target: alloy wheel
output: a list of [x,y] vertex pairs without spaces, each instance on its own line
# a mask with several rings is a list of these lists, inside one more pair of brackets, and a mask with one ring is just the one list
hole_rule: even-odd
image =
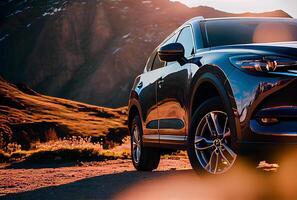
[[233,165],[236,159],[237,155],[231,148],[231,134],[227,114],[222,111],[211,111],[206,114],[200,121],[196,129],[194,145],[197,158],[203,168],[208,172],[212,174],[220,174],[225,172],[229,170]]
[[138,126],[135,124],[134,126],[132,140],[133,155],[132,155],[135,162],[135,163],[139,163],[141,152],[141,147],[140,132]]

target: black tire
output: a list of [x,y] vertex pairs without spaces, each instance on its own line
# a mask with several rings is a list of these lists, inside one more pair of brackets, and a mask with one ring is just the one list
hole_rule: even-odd
[[[222,169],[218,168],[218,160],[224,164],[222,168],[227,165],[224,159],[230,156],[222,157],[226,154],[230,154],[228,150],[232,150],[231,146],[231,140],[234,135],[231,130],[230,125],[229,119],[233,119],[227,113],[219,97],[215,97],[208,100],[203,103],[198,108],[195,112],[192,118],[189,134],[187,140],[187,151],[190,162],[193,169],[199,174],[219,174],[220,172],[224,173]],[[225,125],[221,132],[221,135],[225,135],[225,130],[228,130],[229,135],[227,139],[220,139],[221,136],[214,136],[209,127],[209,119],[214,119],[210,115],[210,113],[217,113],[223,113],[226,118],[227,122],[223,123],[227,125]],[[231,162],[227,161],[230,168],[225,167],[225,169],[230,170],[233,166],[237,159],[236,155],[234,160],[230,153]],[[215,163],[215,170],[208,170],[208,168],[212,168],[211,166],[205,165],[211,163],[213,164],[213,159],[212,155],[214,155],[216,160]],[[212,138],[205,140],[200,138],[205,138],[205,136],[202,136],[203,132],[209,132],[210,137],[217,137],[213,139]],[[196,144],[202,144],[206,143],[205,147],[199,145],[199,150]],[[210,155],[209,162],[205,162],[207,157],[206,155]],[[207,150],[201,150],[201,149],[207,147]],[[206,127],[200,130],[199,127]],[[220,141],[218,145],[215,141]],[[203,153],[208,150],[210,152]],[[225,148],[226,146],[231,148]],[[218,135],[220,134],[213,134]],[[213,141],[213,143],[210,142]]]
[[[135,116],[132,122],[131,131],[131,156],[134,167],[139,171],[151,171],[157,168],[159,164],[160,158],[160,153],[159,149],[155,148],[148,147],[144,147],[142,138],[143,132],[140,118],[139,116]],[[137,127],[139,131],[140,153],[140,155],[138,159],[134,156],[133,142],[134,132]]]

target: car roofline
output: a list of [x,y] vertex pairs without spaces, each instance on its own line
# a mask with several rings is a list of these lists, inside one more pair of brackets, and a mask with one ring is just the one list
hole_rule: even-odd
[[213,18],[205,18],[202,16],[199,16],[192,18],[186,21],[184,24],[187,24],[199,21],[210,21],[227,20],[264,20],[262,19],[267,20],[296,20],[295,18],[285,17],[229,17]]
[[295,18],[285,17],[225,17],[221,18],[206,18],[202,20],[199,21],[211,21],[228,20],[296,20]]
[[297,19],[288,17],[231,17],[213,18],[205,18],[202,16],[199,16],[192,18],[188,20],[184,23],[178,28],[176,30],[180,29],[182,27],[190,24],[192,25],[196,23],[212,21],[229,20],[295,20],[293,21],[297,20]]

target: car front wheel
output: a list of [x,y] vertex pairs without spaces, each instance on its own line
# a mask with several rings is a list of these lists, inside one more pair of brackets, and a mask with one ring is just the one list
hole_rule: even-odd
[[232,150],[231,143],[231,139],[230,118],[226,112],[219,98],[212,98],[203,103],[195,112],[192,119],[191,126],[188,138],[188,153],[191,165],[195,171],[199,173],[203,173],[207,172],[211,174],[221,174],[226,172],[230,170],[233,166],[237,158],[237,154]]

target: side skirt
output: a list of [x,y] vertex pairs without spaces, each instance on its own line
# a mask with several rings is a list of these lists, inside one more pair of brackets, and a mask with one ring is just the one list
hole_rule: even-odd
[[144,146],[154,147],[165,148],[184,149],[186,148],[187,138],[187,136],[169,135],[143,135],[143,140]]

